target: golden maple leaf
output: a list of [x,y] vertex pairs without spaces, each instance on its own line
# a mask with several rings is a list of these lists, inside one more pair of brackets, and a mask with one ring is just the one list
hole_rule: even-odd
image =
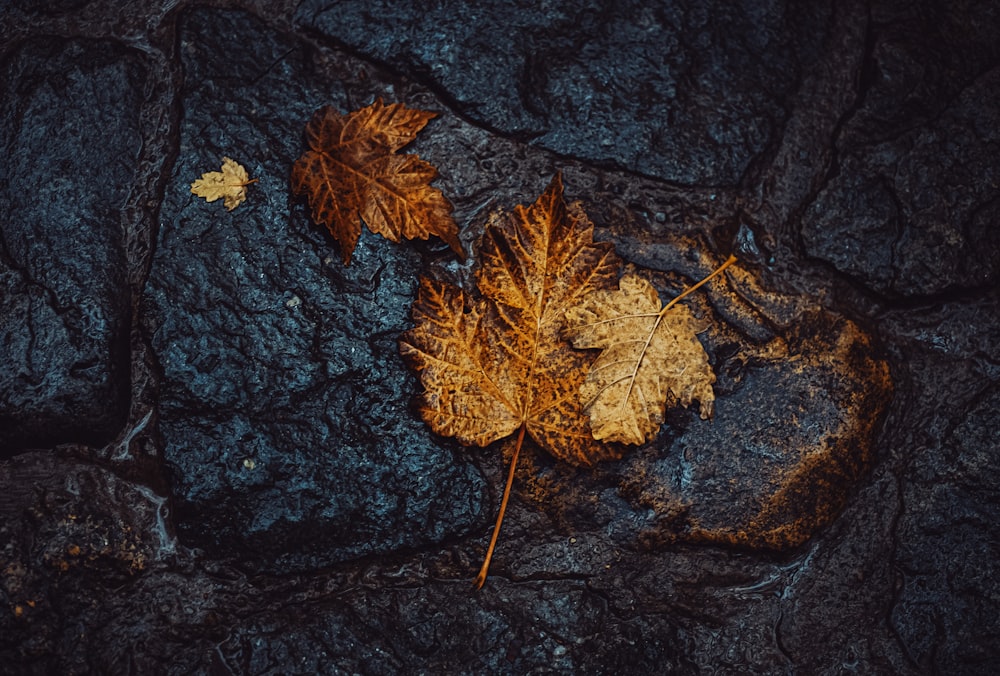
[[410,109],[401,104],[384,105],[380,99],[368,106],[344,115],[329,106],[319,109],[307,125],[305,135],[309,148],[292,166],[291,183],[294,194],[307,196],[315,223],[325,225],[340,245],[344,264],[349,262],[361,233],[361,218],[371,231],[397,242],[402,238],[426,239],[431,235],[439,236],[464,258],[457,227],[451,215],[452,205],[430,182],[437,176],[437,168],[414,155],[395,153],[408,144],[436,113]]
[[593,226],[579,205],[564,203],[561,177],[557,175],[532,206],[517,206],[512,214],[495,214],[484,232],[476,278],[479,297],[469,298],[459,287],[422,277],[413,312],[415,327],[401,335],[401,352],[420,375],[425,390],[420,406],[421,415],[434,432],[455,437],[462,443],[483,446],[518,432],[504,495],[487,556],[476,582],[479,587],[484,582],[507,502],[522,441],[526,434],[558,459],[582,465],[621,456],[621,448],[595,441],[577,394],[584,381],[590,359],[586,352],[573,349],[561,335],[564,313],[593,292],[613,287],[618,275],[619,261],[610,244],[592,242]]
[[595,438],[629,444],[642,444],[656,435],[663,421],[666,404],[688,406],[695,400],[699,400],[701,418],[710,417],[713,408],[715,375],[697,335],[701,328],[688,308],[677,303],[684,297],[722,272],[737,260],[732,256],[708,276],[663,306],[655,289],[647,280],[634,275],[623,276],[617,290],[597,292],[567,310],[565,334],[577,348],[600,348],[604,350],[592,365],[580,392],[581,402],[588,415]]
[[223,157],[221,171],[217,172],[207,172],[191,184],[191,192],[197,196],[205,198],[209,203],[223,197],[226,209],[231,211],[246,199],[246,186],[255,182],[259,179],[249,179],[246,169],[238,163],[227,157]]

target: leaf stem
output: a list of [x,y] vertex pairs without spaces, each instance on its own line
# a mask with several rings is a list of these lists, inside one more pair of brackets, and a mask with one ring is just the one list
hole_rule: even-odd
[[[629,380],[628,388],[619,408],[619,415],[623,420],[625,417],[625,409],[633,390],[640,367],[655,333],[657,329],[669,310],[681,300],[720,274],[737,260],[736,255],[730,255],[726,261],[706,277],[690,287],[664,305],[653,322],[647,335],[634,368],[628,376],[619,380]],[[609,383],[599,391],[591,401],[585,405],[588,409],[601,394],[615,383]],[[638,438],[645,436],[640,433]],[[641,441],[632,443],[643,443]]]
[[509,472],[498,515],[495,524],[491,540],[488,547],[483,564],[474,582],[475,589],[481,589],[484,585],[503,519],[511,490],[518,458],[524,439],[527,424],[522,422],[510,464]]
[[672,307],[685,297],[693,292],[720,274],[738,260],[735,255],[730,255],[728,259],[710,274],[692,286],[685,290],[679,295],[666,304],[660,312],[661,318]]

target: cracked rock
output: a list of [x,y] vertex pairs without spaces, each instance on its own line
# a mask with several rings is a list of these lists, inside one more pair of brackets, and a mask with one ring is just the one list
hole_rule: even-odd
[[[426,3],[341,0],[229,0],[224,11],[190,0],[150,4],[86,0],[14,1],[0,15],[0,537],[0,671],[7,673],[352,673],[991,674],[1000,671],[994,421],[1000,402],[1000,320],[996,248],[998,11],[995,2],[739,2]],[[488,215],[533,201],[556,171],[625,263],[670,298],[736,251],[739,263],[683,301],[707,326],[700,335],[717,376],[715,419],[674,408],[656,439],[594,469],[569,467],[526,445],[487,584],[473,593],[514,440],[475,450],[430,434],[413,406],[419,383],[397,354],[420,273],[468,283]],[[438,112],[408,149],[438,167],[469,257],[464,264],[439,241],[394,243],[364,232],[350,266],[288,185],[307,120],[323,104],[351,111],[378,98]],[[234,212],[190,195],[190,183],[230,155],[259,180]]]
[[[1000,139],[1000,114],[996,106],[982,106],[982,102],[1000,99],[1000,50],[992,36],[1000,29],[1000,14],[995,8],[975,14],[977,30],[967,35],[965,17],[947,14],[934,26],[913,34],[915,17],[904,14],[877,28],[870,83],[863,104],[848,123],[839,144],[839,167],[803,215],[802,237],[808,253],[830,263],[878,293],[893,296],[922,296],[959,288],[982,288],[995,283],[1000,273],[1000,234],[994,224],[1000,219],[1000,155],[995,151]],[[928,62],[927,32],[940,33],[940,40],[955,47],[948,60]],[[965,60],[954,55],[962,52],[969,54]]]
[[[433,542],[464,532],[481,519],[483,483],[475,469],[435,438],[409,409],[416,388],[397,353],[396,336],[406,327],[421,257],[408,248],[366,234],[348,267],[343,266],[330,238],[287,198],[290,165],[303,150],[302,131],[313,110],[323,105],[349,106],[341,79],[350,77],[340,68],[318,78],[309,74],[317,67],[305,43],[268,30],[245,13],[197,11],[184,17],[180,29],[184,68],[179,158],[164,203],[162,225],[144,309],[163,373],[160,419],[181,539],[213,556],[236,556],[249,564],[293,570]],[[234,154],[260,182],[249,187],[247,202],[231,212],[190,195],[189,183],[219,162],[223,154]]]
[[816,57],[814,39],[822,30],[823,12],[804,12],[760,4],[685,2],[654,6],[638,1],[540,4],[513,0],[493,4],[488,11],[474,5],[391,2],[309,0],[301,4],[295,18],[300,23],[373,58],[400,65],[409,75],[444,93],[469,117],[490,128],[565,155],[628,167],[632,170],[681,183],[735,184],[754,159],[773,143],[785,117],[781,99],[794,89],[799,75]]
[[126,412],[129,356],[130,296],[125,280],[121,210],[127,197],[141,143],[139,117],[145,72],[142,58],[111,43],[76,40],[37,39],[26,44],[4,64],[0,89],[0,144],[5,158],[0,169],[0,211],[4,219],[0,236],[0,283],[7,291],[0,296],[0,351],[4,364],[0,371],[0,455],[29,446],[38,448],[71,441],[101,444],[111,439],[123,423]]

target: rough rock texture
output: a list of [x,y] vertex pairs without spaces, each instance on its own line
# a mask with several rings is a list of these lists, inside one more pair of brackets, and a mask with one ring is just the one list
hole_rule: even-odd
[[[180,536],[213,556],[231,555],[281,569],[321,566],[336,560],[437,541],[468,529],[479,518],[482,481],[469,463],[438,442],[407,409],[415,390],[403,367],[395,341],[414,295],[420,258],[406,248],[384,246],[371,236],[360,245],[351,267],[343,267],[328,238],[301,217],[292,219],[287,191],[289,166],[303,149],[302,130],[313,109],[325,103],[348,106],[341,81],[348,76],[343,66],[319,77],[307,73],[304,43],[283,38],[246,14],[193,12],[179,25],[184,73],[179,158],[163,204],[160,233],[143,313],[162,372],[160,414],[164,458],[170,473]],[[250,202],[232,213],[191,195],[188,178],[216,165],[224,153],[236,154],[260,182],[251,186]],[[284,119],[266,111],[281,105]],[[232,66],[234,52],[243,56]]]
[[315,0],[302,3],[295,16],[297,23],[422,79],[475,122],[565,155],[606,163],[684,183],[732,184],[738,182],[745,170],[774,140],[787,115],[781,103],[816,58],[816,37],[823,32],[827,11],[809,12],[775,3],[707,4],[696,1],[654,5],[640,0],[536,3],[514,0],[492,3],[488,10],[474,4],[440,3]]
[[[151,6],[96,1],[10,4],[0,16],[0,135],[5,153],[0,190],[0,658],[4,673],[993,673],[1000,669],[995,418],[1000,402],[1000,298],[997,294],[997,11],[990,3],[694,3],[490,3],[232,2],[223,10],[187,0]],[[586,472],[526,448],[487,586],[470,591],[506,474],[510,443],[469,450],[429,433],[412,407],[418,384],[397,353],[420,273],[469,284],[480,232],[490,212],[533,200],[556,171],[621,256],[669,298],[736,251],[741,262],[686,301],[708,327],[701,337],[718,376],[715,419],[673,410],[657,440]],[[394,244],[365,232],[349,267],[287,183],[307,119],[322,104],[352,110],[377,98],[440,112],[409,149],[438,167],[470,257],[464,265],[439,241]],[[190,195],[190,183],[225,156],[236,158],[258,180],[233,212]]]
[[[993,481],[999,459],[994,427],[999,403],[997,381],[1000,376],[1000,312],[1000,296],[995,289],[975,297],[927,308],[918,313],[889,313],[882,330],[895,336],[896,356],[910,365],[906,394],[898,404],[897,423],[901,432],[889,446],[907,478],[898,497],[902,508],[894,537],[898,540],[892,558],[899,577],[899,599],[889,619],[915,662],[928,670],[935,668],[966,673],[988,673],[999,664],[997,653],[983,637],[997,635],[997,539],[995,533],[998,511],[997,490]],[[945,643],[936,639],[941,634],[952,638]]]
[[3,65],[0,144],[5,159],[0,170],[0,207],[4,224],[0,233],[0,278],[5,292],[0,296],[0,350],[4,364],[0,372],[0,455],[25,446],[43,447],[73,440],[103,445],[120,429],[127,409],[129,302],[120,212],[130,189],[141,140],[138,120],[144,72],[142,56],[107,42],[40,38],[7,55]]
[[983,103],[1000,100],[1000,43],[994,38],[1000,30],[1000,8],[994,3],[984,2],[926,11],[918,5],[876,8],[870,33],[871,53],[865,72],[865,97],[836,140],[837,161],[828,181],[804,215],[801,233],[808,253],[826,261],[880,293],[895,296],[919,296],[959,288],[984,288],[995,283],[1000,272],[1000,233],[995,226],[1000,214],[1000,166],[996,160],[1000,139],[1000,108]]

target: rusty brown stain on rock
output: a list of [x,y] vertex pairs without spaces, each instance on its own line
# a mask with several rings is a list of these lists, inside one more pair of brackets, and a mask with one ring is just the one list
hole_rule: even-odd
[[[714,421],[699,421],[690,412],[676,411],[657,441],[619,463],[603,464],[591,475],[554,465],[537,454],[528,454],[523,463],[521,496],[566,532],[572,532],[582,516],[600,513],[601,491],[611,488],[631,506],[633,518],[642,522],[644,512],[652,511],[651,524],[632,535],[634,544],[645,551],[684,543],[719,545],[778,552],[800,546],[837,518],[857,484],[872,464],[878,430],[893,393],[892,375],[868,333],[855,322],[826,310],[814,309],[805,313],[779,337],[760,345],[744,339],[736,356],[715,360],[721,374],[738,362],[745,372],[723,384]],[[726,333],[729,329],[716,323],[711,330]]]
[[[893,386],[887,362],[875,355],[870,337],[853,321],[835,318],[824,334],[801,345],[798,352],[787,357],[810,382],[811,389],[819,396],[831,395],[840,419],[819,434],[813,446],[787,451],[799,453],[799,459],[781,467],[768,480],[777,488],[760,498],[760,509],[754,514],[734,514],[729,522],[692,519],[690,530],[676,535],[678,541],[725,544],[758,549],[783,550],[800,546],[841,512],[854,485],[871,464],[877,429],[891,398]],[[812,324],[804,321],[799,330],[808,331]],[[817,325],[826,320],[815,318]]]

